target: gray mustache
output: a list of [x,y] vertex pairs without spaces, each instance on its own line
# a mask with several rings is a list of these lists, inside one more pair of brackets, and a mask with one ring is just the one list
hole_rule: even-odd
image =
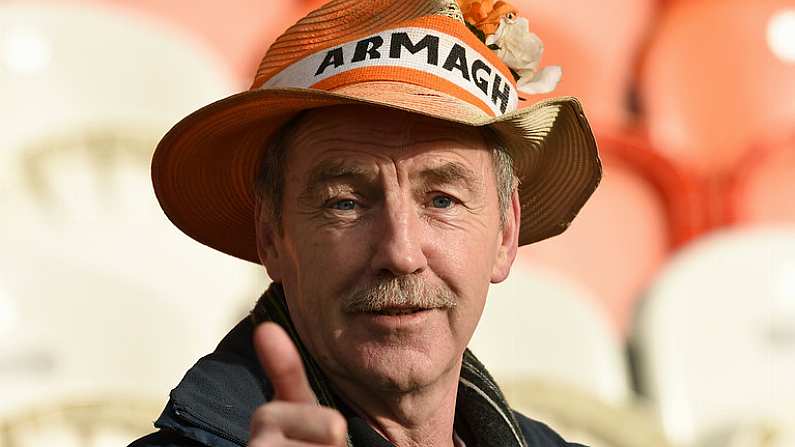
[[349,313],[374,312],[393,307],[440,308],[451,308],[457,306],[457,297],[448,287],[431,285],[414,275],[404,276],[380,279],[359,287],[343,298],[343,310]]

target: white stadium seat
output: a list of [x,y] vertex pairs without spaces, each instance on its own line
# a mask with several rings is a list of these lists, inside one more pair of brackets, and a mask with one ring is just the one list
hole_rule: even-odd
[[0,6],[0,119],[3,123],[0,145],[0,345],[0,417],[59,398],[78,403],[85,396],[116,394],[163,400],[185,371],[200,356],[212,350],[221,337],[257,298],[259,269],[201,246],[178,232],[163,215],[152,192],[148,164],[156,141],[174,122],[197,107],[230,94],[236,85],[222,65],[196,42],[140,17],[107,8],[88,8],[77,4],[12,2]]
[[572,386],[610,403],[625,403],[630,397],[626,363],[620,338],[594,303],[599,301],[590,297],[585,289],[550,271],[519,265],[514,267],[507,281],[491,287],[482,319],[469,347],[499,381],[512,381],[530,378],[546,378]]
[[695,445],[741,426],[777,425],[792,426],[795,421],[795,227],[774,229],[737,230],[716,234],[693,244],[673,259],[657,279],[639,313],[634,340],[639,352],[640,380],[643,389],[653,401],[669,439],[680,445]]

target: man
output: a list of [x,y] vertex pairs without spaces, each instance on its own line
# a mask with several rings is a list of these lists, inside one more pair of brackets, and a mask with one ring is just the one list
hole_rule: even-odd
[[562,232],[599,183],[601,170],[592,135],[576,100],[565,98],[539,103],[518,112],[516,84],[510,70],[468,29],[454,0],[351,1],[339,0],[326,5],[298,23],[277,40],[266,55],[251,90],[207,106],[181,121],[163,138],[153,158],[153,179],[158,199],[169,218],[189,236],[226,253],[263,265],[274,282],[248,317],[224,339],[214,353],[200,360],[184,377],[155,425],[161,430],[135,442],[132,446],[560,446],[569,445],[544,425],[511,411],[495,382],[466,347],[480,317],[490,284],[506,279],[518,247]]

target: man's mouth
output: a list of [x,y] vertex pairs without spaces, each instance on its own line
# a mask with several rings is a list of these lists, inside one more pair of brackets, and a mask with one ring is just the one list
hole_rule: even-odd
[[429,310],[425,308],[386,308],[367,313],[379,315],[395,316],[404,315],[408,315],[413,314],[424,311]]

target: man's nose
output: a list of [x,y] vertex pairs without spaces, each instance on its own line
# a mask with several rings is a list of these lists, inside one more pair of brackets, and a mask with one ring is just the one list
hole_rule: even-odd
[[380,217],[382,231],[376,237],[374,242],[375,248],[372,260],[372,269],[379,274],[388,272],[396,276],[422,272],[427,266],[427,259],[423,249],[423,240],[424,236],[421,218],[414,206],[405,201],[397,200],[387,200]]

